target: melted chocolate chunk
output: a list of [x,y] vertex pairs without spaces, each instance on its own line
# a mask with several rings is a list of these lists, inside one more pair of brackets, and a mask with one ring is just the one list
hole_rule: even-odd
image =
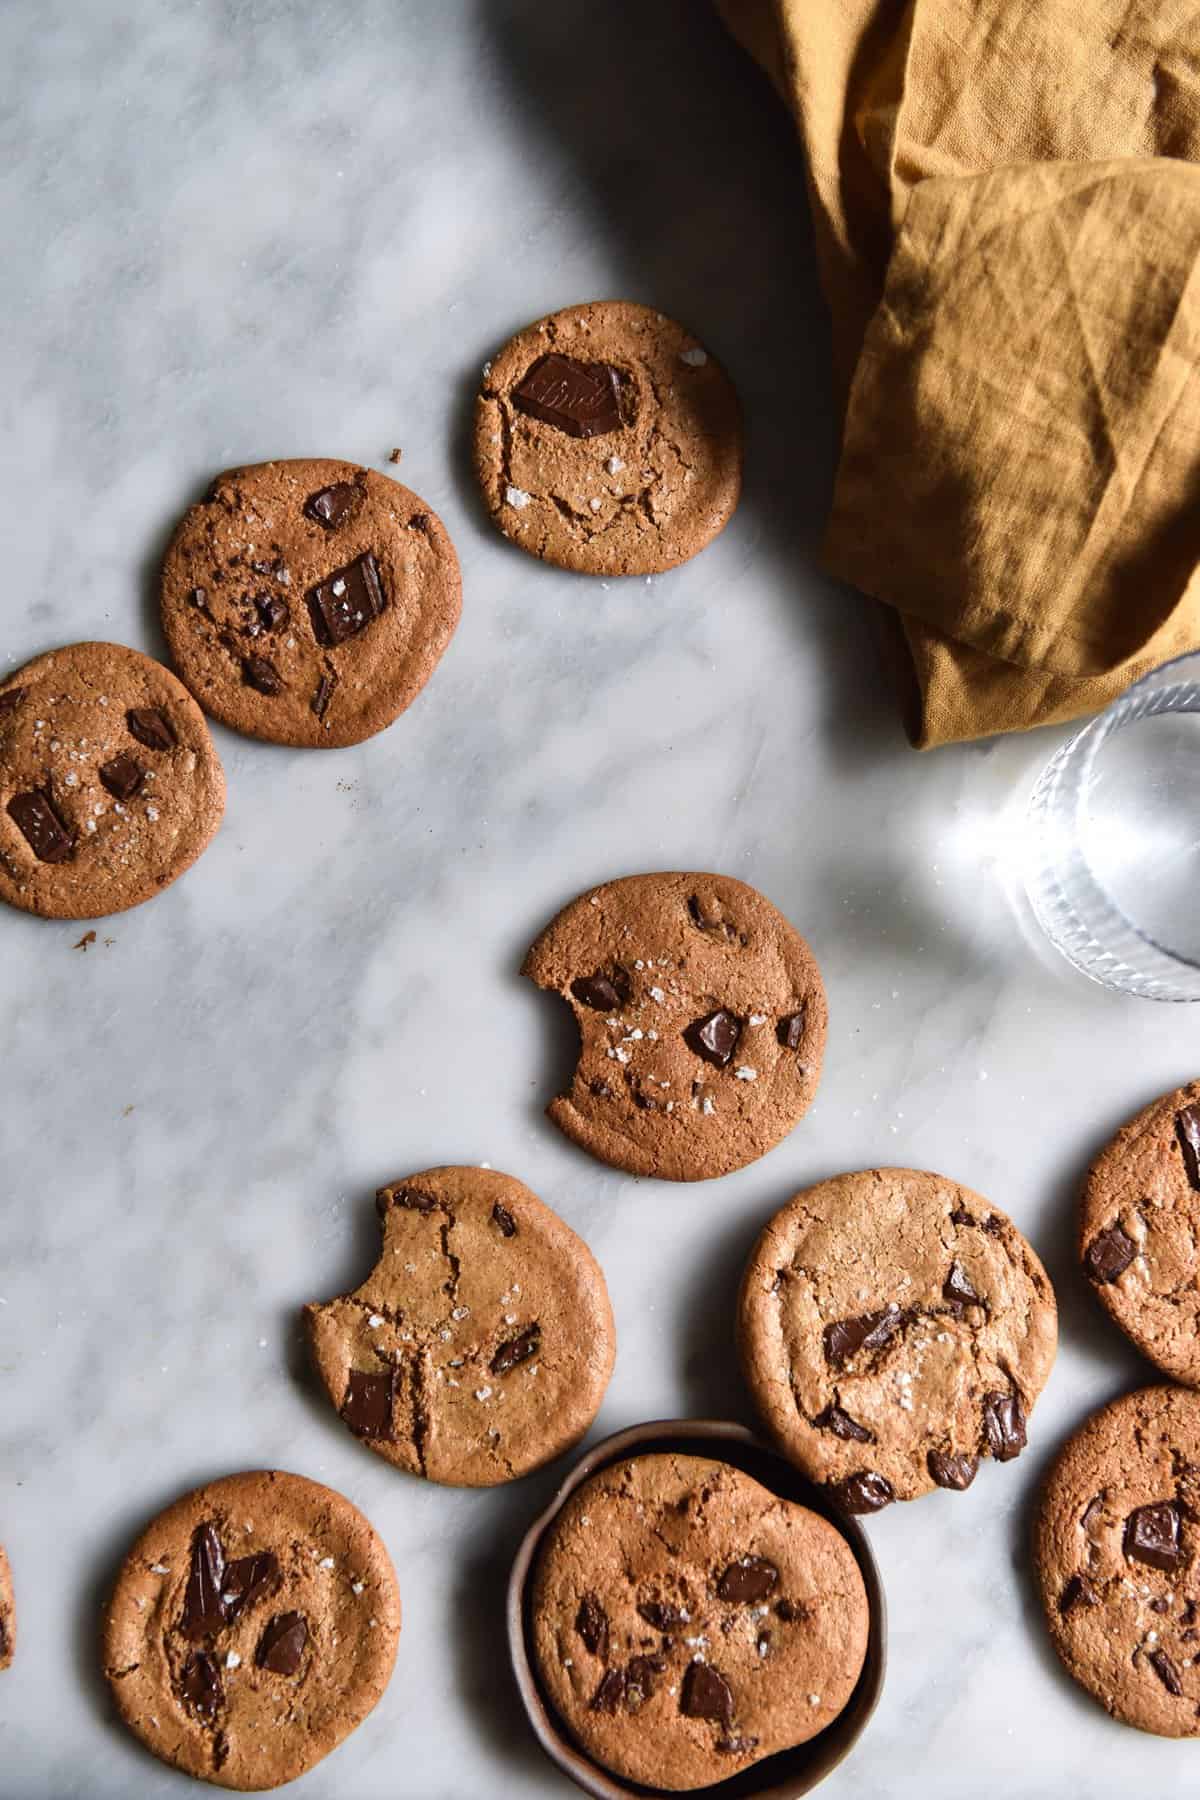
[[537,359],[512,391],[511,400],[519,410],[550,425],[572,437],[584,439],[621,429],[627,422],[622,410],[623,377],[615,367],[603,362],[587,362],[552,352]]
[[719,1577],[716,1589],[718,1598],[727,1602],[742,1604],[756,1603],[767,1598],[779,1584],[779,1571],[776,1565],[761,1557],[746,1557],[729,1565]]
[[192,1538],[189,1571],[185,1592],[184,1607],[179,1627],[184,1636],[194,1642],[219,1633],[227,1622],[227,1611],[222,1597],[225,1572],[225,1557],[218,1533],[210,1521],[197,1528]]
[[803,1037],[805,1022],[805,1008],[801,1007],[795,1012],[780,1019],[777,1026],[777,1041],[786,1049],[793,1051],[799,1050]]
[[1169,1655],[1163,1649],[1156,1649],[1149,1654],[1147,1659],[1165,1688],[1174,1697],[1180,1697],[1183,1691],[1179,1670]]
[[594,1593],[588,1593],[583,1596],[575,1621],[575,1629],[588,1650],[602,1660],[607,1657],[609,1626],[607,1613]]
[[22,688],[14,688],[0,694],[0,718],[16,710],[25,697],[26,690]]
[[1175,1127],[1189,1184],[1193,1190],[1200,1191],[1200,1106],[1193,1104],[1182,1109],[1176,1114]]
[[930,1475],[937,1485],[948,1490],[965,1491],[972,1484],[978,1469],[978,1458],[935,1451],[928,1453],[927,1464]]
[[187,604],[211,619],[212,615],[208,605],[207,592],[203,587],[193,587],[187,594]]
[[669,1632],[688,1622],[688,1615],[684,1610],[668,1603],[651,1601],[639,1604],[637,1608],[638,1614],[658,1632]]
[[131,735],[145,747],[158,752],[168,751],[178,742],[177,737],[169,718],[158,708],[130,708],[126,714],[126,722]]
[[747,1754],[758,1746],[760,1739],[755,1736],[727,1736],[718,1740],[715,1747],[719,1754],[740,1755]]
[[989,1215],[983,1222],[982,1228],[991,1235],[1001,1237],[1004,1233],[1004,1225],[1001,1219],[996,1215]]
[[280,1566],[277,1558],[272,1552],[258,1552],[235,1560],[226,1566],[222,1587],[222,1599],[228,1622],[232,1623],[244,1613],[252,1609],[276,1584],[280,1575]]
[[491,1373],[495,1375],[505,1374],[522,1363],[540,1354],[541,1348],[541,1326],[535,1323],[515,1337],[500,1346],[490,1364]]
[[613,1668],[605,1673],[590,1703],[590,1710],[602,1713],[614,1714],[620,1705],[625,1693],[626,1677],[623,1669]]
[[305,1618],[300,1612],[292,1611],[273,1616],[265,1628],[256,1649],[255,1659],[258,1667],[286,1676],[294,1675],[299,1667],[308,1638],[308,1626]]
[[1178,1567],[1183,1556],[1180,1534],[1180,1514],[1175,1505],[1168,1501],[1141,1506],[1128,1515],[1123,1533],[1123,1550],[1127,1559],[1138,1561],[1162,1570],[1171,1571]]
[[224,1693],[218,1665],[213,1656],[203,1651],[191,1654],[182,1668],[181,1689],[185,1702],[193,1713],[206,1724],[212,1721],[223,1703]]
[[797,1602],[785,1596],[777,1602],[775,1609],[777,1616],[786,1623],[806,1620],[809,1615],[808,1607],[802,1602]]
[[692,1022],[682,1034],[690,1049],[708,1063],[717,1067],[725,1067],[732,1058],[742,1031],[742,1022],[736,1015],[722,1008]]
[[874,1434],[867,1428],[862,1425],[837,1404],[832,1403],[813,1419],[813,1423],[817,1428],[830,1431],[836,1436],[844,1440],[866,1443],[874,1441]]
[[492,1220],[498,1227],[504,1237],[510,1238],[517,1234],[517,1224],[511,1212],[497,1201],[492,1208]]
[[861,1350],[871,1352],[884,1346],[906,1322],[906,1314],[894,1304],[879,1312],[837,1321],[825,1327],[823,1337],[826,1360],[832,1365],[841,1366]]
[[952,1210],[949,1216],[952,1223],[962,1226],[974,1226],[976,1222],[973,1215],[965,1209],[959,1206]]
[[994,1459],[1003,1462],[1014,1459],[1025,1447],[1027,1442],[1025,1414],[1019,1397],[1012,1393],[993,1392],[984,1396],[982,1408],[985,1439]]
[[588,977],[581,977],[571,983],[571,993],[579,1003],[597,1011],[614,1012],[630,1000],[632,989],[629,973],[620,965],[614,965],[609,974],[599,971]]
[[710,1664],[694,1660],[689,1665],[683,1680],[680,1699],[680,1711],[687,1716],[712,1720],[727,1732],[731,1724],[734,1711],[733,1693],[726,1678]]
[[1094,1281],[1101,1284],[1113,1282],[1127,1269],[1137,1254],[1137,1245],[1117,1223],[1107,1230],[1099,1233],[1092,1239],[1086,1251],[1084,1261],[1086,1273]]
[[362,488],[356,482],[340,482],[318,491],[309,496],[302,507],[306,516],[330,531],[336,530],[349,521],[358,510],[364,497]]
[[242,676],[244,684],[267,697],[277,696],[282,690],[283,682],[276,668],[268,659],[255,655],[250,655],[242,659]]
[[351,1430],[361,1437],[391,1442],[395,1439],[392,1417],[392,1410],[396,1387],[396,1372],[393,1367],[385,1371],[373,1372],[351,1369],[340,1414]]
[[274,631],[280,628],[288,621],[290,614],[288,604],[280,596],[260,595],[255,598],[255,607],[264,630]]
[[377,563],[372,553],[366,552],[310,589],[305,597],[314,633],[319,643],[326,648],[333,648],[360,633],[385,610],[386,600]]
[[392,1196],[392,1204],[425,1214],[430,1213],[439,1209],[439,1202],[435,1197],[415,1189],[404,1187],[395,1190]]
[[845,1510],[853,1514],[870,1514],[881,1510],[895,1500],[895,1493],[889,1481],[879,1473],[871,1471],[863,1471],[854,1474],[833,1485],[831,1491]]
[[125,752],[119,754],[98,768],[99,779],[104,788],[118,800],[124,802],[137,795],[144,783],[146,773],[134,757]]
[[36,790],[15,794],[7,805],[7,812],[23,835],[37,859],[48,864],[58,864],[68,859],[74,852],[76,840],[46,792]]
[[943,1297],[949,1302],[962,1305],[971,1304],[982,1304],[981,1299],[959,1261],[954,1261],[943,1286]]
[[589,1090],[594,1096],[604,1099],[612,1099],[614,1096],[612,1088],[606,1083],[600,1080],[592,1080],[589,1084]]
[[318,720],[323,721],[331,701],[336,685],[336,678],[328,672],[324,672],[321,676],[310,703],[311,709]]
[[1100,1596],[1085,1575],[1075,1574],[1066,1583],[1059,1597],[1059,1612],[1065,1616],[1079,1607],[1091,1608],[1100,1603]]
[[1150,1610],[1161,1615],[1167,1614],[1170,1610],[1170,1601],[1164,1596],[1159,1596],[1149,1600],[1148,1604]]

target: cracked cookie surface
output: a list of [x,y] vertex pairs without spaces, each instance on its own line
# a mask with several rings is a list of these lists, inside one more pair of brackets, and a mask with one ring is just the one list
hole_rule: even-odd
[[837,1177],[797,1194],[764,1228],[748,1261],[738,1301],[738,1343],[742,1368],[760,1413],[783,1451],[812,1479],[830,1486],[846,1510],[865,1514],[941,1487],[961,1491],[972,1484],[982,1457],[1011,1461],[1025,1447],[1027,1419],[1050,1373],[1056,1348],[1057,1312],[1052,1286],[1036,1254],[1007,1217],[970,1190],[931,1172],[884,1168]]
[[603,575],[653,575],[697,555],[723,528],[736,508],[741,486],[742,432],[738,396],[716,359],[683,327],[647,306],[610,300],[569,308],[529,325],[506,344],[486,367],[476,402],[473,461],[483,497],[499,530],[531,554],[570,570]]
[[400,1627],[400,1602],[394,1571],[382,1542],[364,1516],[342,1495],[302,1477],[277,1471],[252,1471],[215,1481],[178,1499],[144,1531],[125,1559],[110,1601],[103,1632],[103,1664],[120,1716],[143,1744],[162,1760],[199,1779],[245,1792],[267,1789],[297,1778],[335,1748],[373,1710],[391,1675]]
[[1123,1127],[1095,1160],[1086,1181],[1081,1202],[1079,1248],[1084,1271],[1101,1303],[1134,1344],[1164,1372],[1190,1385],[1200,1385],[1200,1080],[1160,1097]]
[[423,689],[454,632],[462,606],[458,561],[445,527],[424,501],[409,489],[371,470],[334,459],[294,459],[232,469],[216,476],[204,500],[187,510],[165,554],[161,588],[162,621],[175,667],[204,710],[236,731],[297,747],[331,748],[357,743],[389,726]]
[[203,853],[221,822],[226,797],[223,771],[205,719],[185,687],[160,664],[126,646],[88,641],[41,655],[0,683],[0,899],[43,918],[80,919],[105,917],[149,900],[176,879]]
[[366,1281],[352,1293],[304,1310],[317,1371],[343,1420],[367,1446],[402,1469],[448,1485],[486,1486],[517,1478],[553,1459],[582,1438],[599,1409],[613,1366],[616,1334],[603,1272],[582,1240],[522,1183],[497,1171],[469,1166],[425,1170],[381,1190],[376,1200],[384,1236],[381,1257]]
[[1102,1408],[1067,1442],[1045,1484],[1035,1530],[1036,1566],[1049,1633],[1064,1666],[1116,1719],[1146,1731],[1170,1737],[1200,1737],[1200,1597],[1196,1585],[1200,1554],[1200,1395],[1166,1385],[1138,1390]]
[[541,1680],[555,1708],[586,1754],[623,1777],[676,1792],[720,1781],[776,1752],[805,1742],[829,1725],[850,1699],[865,1659],[870,1624],[866,1590],[852,1550],[835,1527],[810,1509],[779,1498],[731,1464],[684,1455],[653,1454],[624,1461],[596,1474],[575,1492],[552,1524],[541,1547],[532,1592],[534,1650]]
[[12,1663],[16,1642],[16,1614],[10,1566],[4,1548],[0,1545],[0,1670],[7,1669]]
[[827,1010],[821,975],[805,941],[769,901],[750,886],[731,878],[701,873],[663,873],[621,878],[586,892],[561,911],[528,951],[521,972],[572,1006],[581,1035],[580,1055],[569,1090],[551,1101],[547,1114],[574,1143],[624,1172],[683,1181],[714,1178],[746,1165],[774,1147],[807,1111],[817,1088],[826,1036]]

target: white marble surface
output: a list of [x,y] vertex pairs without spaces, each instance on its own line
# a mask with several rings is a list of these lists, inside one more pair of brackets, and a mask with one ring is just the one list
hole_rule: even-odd
[[[310,1385],[295,1308],[358,1279],[372,1260],[374,1186],[429,1162],[485,1160],[522,1176],[587,1237],[609,1274],[621,1343],[598,1431],[675,1414],[746,1414],[730,1348],[730,1308],[741,1259],[762,1219],[800,1184],[882,1159],[938,1167],[984,1190],[1029,1231],[1060,1286],[1062,1352],[1023,1460],[870,1523],[892,1602],[892,1671],[880,1713],[828,1796],[1181,1795],[1194,1785],[1200,1751],[1120,1730],[1058,1673],[1025,1574],[1030,1500],[1050,1452],[1087,1410],[1146,1374],[1082,1290],[1070,1257],[1072,1195],[1088,1152],[1145,1099],[1195,1073],[1198,1012],[1109,996],[1029,944],[1007,898],[1005,826],[1022,785],[1061,734],[917,757],[904,746],[861,604],[814,573],[809,552],[829,482],[831,404],[799,168],[786,121],[698,3],[417,5],[378,0],[10,0],[0,12],[4,465],[6,658],[14,664],[60,640],[109,635],[157,652],[153,573],[166,529],[214,469],[235,460],[317,452],[374,463],[402,444],[402,473],[443,515],[463,556],[464,622],[427,694],[390,732],[341,754],[287,753],[217,732],[231,783],[227,824],[199,866],[158,902],[113,921],[82,954],[72,927],[0,917],[5,1093],[0,1113],[0,1525],[20,1591],[20,1655],[0,1684],[0,1792],[6,1800],[102,1800],[185,1791],[114,1724],[96,1670],[96,1627],[115,1559],[143,1520],[184,1487],[240,1466],[279,1463],[333,1483],[368,1511],[398,1562],[407,1617],[396,1676],[372,1720],[296,1790],[317,1797],[566,1794],[525,1729],[501,1656],[501,1593],[512,1547],[555,1475],[489,1494],[442,1491],[399,1476],[354,1443]],[[649,867],[715,867],[757,883],[807,933],[826,971],[833,1019],[824,1083],[810,1118],[766,1161],[718,1184],[687,1188],[626,1180],[573,1152],[540,1113],[569,1059],[564,1020],[514,973],[534,929],[586,883]],[[479,364],[511,330],[555,305],[607,293],[645,299],[683,317],[726,358],[746,400],[751,446],[745,503],[723,539],[674,576],[606,587],[546,570],[506,547],[480,515],[464,463],[464,425]]]

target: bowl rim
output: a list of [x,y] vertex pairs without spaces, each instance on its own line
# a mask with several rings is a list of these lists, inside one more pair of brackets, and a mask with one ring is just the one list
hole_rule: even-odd
[[[770,1783],[756,1791],[755,1800],[796,1800],[815,1789],[851,1752],[874,1714],[883,1690],[887,1661],[887,1612],[882,1580],[865,1532],[854,1518],[844,1513],[773,1446],[736,1421],[700,1418],[653,1420],[627,1427],[598,1441],[575,1463],[522,1537],[511,1568],[506,1597],[506,1622],[512,1669],[531,1728],[548,1759],[595,1800],[620,1800],[669,1792],[633,1783],[596,1763],[574,1744],[541,1690],[530,1643],[527,1604],[529,1582],[542,1539],[572,1493],[594,1473],[651,1443],[671,1439],[714,1446],[709,1453],[719,1460],[719,1443],[731,1443],[779,1464],[789,1485],[808,1489],[814,1509],[835,1524],[852,1549],[864,1578],[869,1608],[869,1639],[863,1670],[847,1705],[825,1730],[842,1729],[844,1741],[827,1749],[837,1751],[806,1781],[803,1774]],[[690,1792],[718,1796],[727,1788],[724,1780]],[[777,1760],[775,1756],[763,1760],[764,1771]],[[754,1766],[740,1774],[751,1776]]]

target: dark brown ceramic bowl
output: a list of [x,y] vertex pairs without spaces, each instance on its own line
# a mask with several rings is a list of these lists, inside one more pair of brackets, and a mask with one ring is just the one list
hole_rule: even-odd
[[582,1458],[522,1540],[510,1576],[507,1606],[508,1635],[514,1672],[532,1728],[547,1756],[584,1791],[600,1800],[619,1800],[664,1792],[624,1780],[591,1760],[577,1747],[544,1696],[535,1671],[530,1603],[531,1575],[542,1538],[570,1495],[597,1470],[634,1455],[673,1452],[709,1457],[739,1467],[780,1497],[804,1504],[833,1522],[852,1548],[864,1578],[870,1612],[870,1631],[865,1666],[846,1708],[823,1732],[803,1745],[780,1752],[723,1781],[689,1793],[719,1800],[796,1800],[812,1792],[848,1755],[872,1716],[882,1690],[886,1664],[886,1607],[878,1571],[866,1538],[856,1521],[837,1512],[824,1493],[747,1429],[734,1423],[704,1419],[646,1422],[605,1439]]

